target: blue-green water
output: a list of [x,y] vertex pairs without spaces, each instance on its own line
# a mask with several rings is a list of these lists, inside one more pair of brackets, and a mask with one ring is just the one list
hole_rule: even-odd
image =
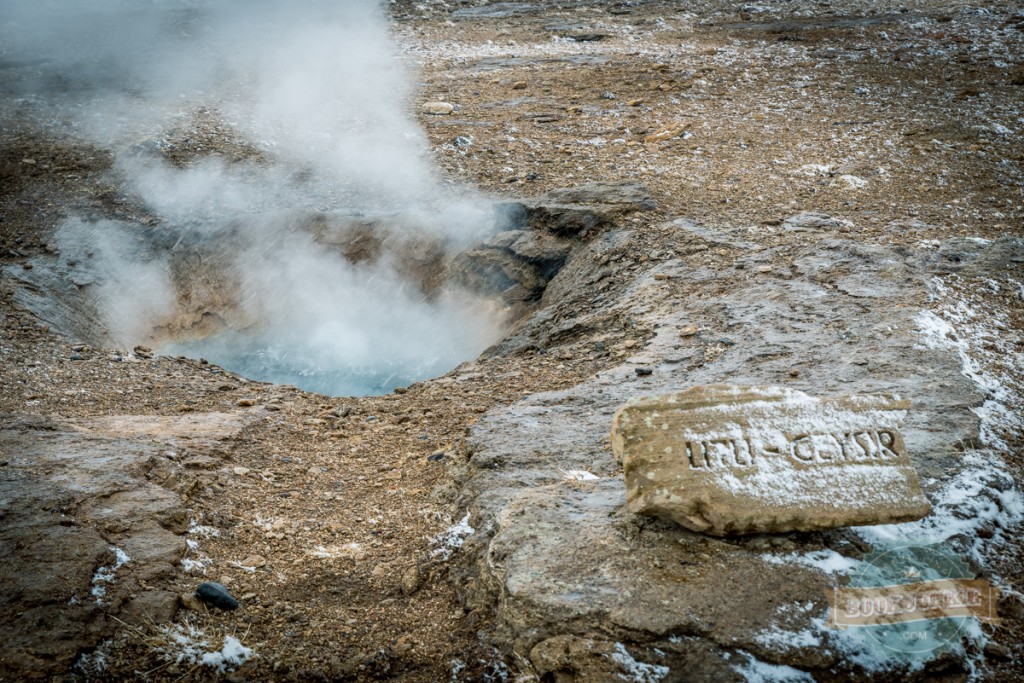
[[314,358],[299,349],[288,349],[277,346],[261,346],[257,343],[246,343],[236,338],[217,338],[195,342],[175,343],[161,349],[161,354],[200,358],[249,379],[277,384],[294,385],[304,390],[331,396],[359,396],[388,394],[396,388],[443,374],[459,363],[453,359],[427,356],[419,356],[398,361],[381,358],[371,366],[349,363],[343,355]]

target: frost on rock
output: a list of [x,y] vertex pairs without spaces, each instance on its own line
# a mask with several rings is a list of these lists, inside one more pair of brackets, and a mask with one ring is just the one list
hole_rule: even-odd
[[190,539],[186,541],[188,550],[186,554],[194,554],[196,557],[184,557],[181,561],[182,567],[186,573],[200,573],[205,575],[207,566],[213,562],[210,558],[201,554],[199,550],[199,545],[197,541]]
[[749,653],[741,652],[747,661],[733,666],[737,673],[741,675],[747,683],[813,683],[814,679],[807,673],[788,666],[769,664],[759,660]]
[[806,553],[794,553],[783,556],[767,554],[762,556],[764,560],[772,564],[800,564],[817,569],[827,574],[847,574],[857,567],[858,562],[829,549]]
[[622,679],[631,683],[656,683],[662,680],[670,673],[670,669],[666,666],[650,664],[635,660],[622,643],[615,643],[615,650],[610,656],[624,671]]
[[[966,554],[977,566],[986,567],[1024,521],[1024,499],[1004,461],[1024,433],[1024,355],[1020,350],[1024,337],[1001,308],[991,304],[989,297],[1003,293],[1024,294],[1019,283],[1010,278],[978,288],[950,275],[946,280],[934,279],[931,284],[933,309],[921,311],[914,320],[922,347],[953,350],[959,358],[962,372],[987,399],[974,411],[980,419],[979,444],[963,453],[960,468],[932,495],[933,513],[917,522],[859,527],[855,533],[876,548],[901,546],[946,545]],[[812,618],[810,628],[795,631],[774,625],[758,634],[754,640],[775,652],[821,647],[840,653],[845,659],[868,672],[920,669],[926,658],[911,658],[895,655],[865,641],[856,630],[838,631],[828,627],[822,615]],[[800,564],[813,567],[830,574],[853,574],[861,564],[828,550],[782,556],[766,555],[764,559],[773,564]],[[978,622],[969,619],[947,653],[963,661],[973,679],[980,670],[980,654],[988,638]],[[748,681],[805,679],[771,678],[776,669],[752,658],[738,670]]]
[[754,639],[758,644],[776,651],[783,652],[797,649],[816,648],[821,646],[821,636],[810,630],[794,631],[787,631],[777,626],[756,633]]
[[102,566],[98,568],[92,578],[92,588],[91,593],[96,599],[96,604],[101,604],[103,599],[106,594],[106,584],[113,582],[116,577],[116,572],[125,564],[132,560],[122,549],[115,547],[111,547],[111,551],[115,553],[115,563],[109,566]]
[[[212,565],[212,560],[200,552],[198,540],[188,539],[186,543],[188,549],[185,557],[180,561],[184,570],[187,574],[197,573],[205,575],[207,566]],[[220,536],[220,531],[213,527],[198,524],[197,520],[191,520],[188,535],[203,538],[212,538]]]
[[253,650],[243,645],[235,636],[225,635],[220,649],[212,650],[209,638],[203,630],[189,624],[162,626],[159,631],[163,644],[157,647],[156,651],[175,664],[186,664],[206,666],[221,672],[233,670],[254,656]]
[[99,644],[95,650],[81,654],[78,658],[73,667],[74,671],[81,673],[87,680],[98,676],[106,671],[109,665],[108,656],[109,651],[112,645],[112,641],[106,640]]
[[[869,526],[856,529],[859,535],[875,546],[903,544],[939,544],[958,538],[967,544],[963,550],[984,567],[989,549],[1002,546],[1010,531],[1024,522],[1024,499],[1002,457],[1013,450],[1012,442],[1024,433],[1024,354],[1019,350],[1024,337],[1002,311],[987,303],[984,291],[966,286],[952,275],[948,283],[937,278],[931,281],[934,309],[921,311],[914,320],[923,347],[954,349],[960,360],[962,373],[973,381],[986,398],[983,405],[973,410],[980,419],[980,446],[964,452],[961,469],[933,495],[933,512],[923,520],[899,524]],[[818,565],[827,558],[811,553],[790,560],[830,571],[828,567]],[[1021,284],[1009,278],[1004,284],[990,282],[989,292],[1015,291]]]
[[[892,653],[865,637],[856,629],[838,630],[831,626],[823,615],[811,618],[808,628],[796,630],[788,630],[776,624],[755,634],[754,641],[774,653],[779,654],[803,650],[804,651],[832,652],[869,674],[912,671],[922,668],[926,658],[910,658],[898,653]],[[746,653],[742,653],[752,660],[743,666],[751,676],[769,676],[764,678],[747,678],[748,681],[767,681],[814,680],[810,678],[771,678],[769,674],[777,669],[781,676],[787,671],[806,676],[805,672],[787,667],[777,667],[757,660]],[[779,612],[785,612],[788,606],[782,606]]]
[[465,663],[461,659],[455,658],[451,663],[451,668],[450,683],[457,683],[459,675],[466,667]]
[[432,544],[434,548],[432,552],[432,556],[441,560],[446,560],[450,558],[452,554],[462,546],[466,538],[474,533],[475,529],[469,524],[470,514],[468,511],[460,522],[450,527],[443,532],[432,539]]
[[[922,310],[914,320],[924,347],[954,349],[960,360],[962,374],[971,380],[986,397],[985,403],[974,411],[980,419],[980,445],[964,453],[961,470],[935,494],[933,513],[925,519],[912,523],[862,528],[859,535],[875,545],[916,542],[933,544],[945,542],[955,537],[966,540],[965,550],[978,564],[986,565],[987,549],[1002,546],[1009,532],[1024,522],[1024,500],[1002,458],[1013,450],[1012,442],[1024,434],[1024,354],[1019,350],[1024,337],[1004,312],[988,303],[984,288],[971,287],[953,275],[946,282],[937,277],[930,283],[935,310]],[[1021,284],[1008,278],[1004,283],[988,281],[988,294],[1014,290]],[[990,533],[978,534],[983,529]]]
[[858,176],[848,174],[839,175],[835,180],[834,184],[853,190],[858,189],[862,189],[868,185],[868,181]]
[[213,527],[198,524],[197,520],[191,520],[187,534],[194,535],[203,538],[220,537],[220,531]]
[[[1024,519],[1024,500],[1002,463],[990,450],[965,452],[963,459],[964,468],[942,487],[936,496],[932,514],[917,522],[859,528],[857,534],[875,546],[910,544],[940,544],[957,537],[969,544],[964,549],[976,562],[983,563],[987,547],[994,547],[1006,541],[1006,534]],[[992,532],[989,538],[984,538],[977,533],[984,528]]]

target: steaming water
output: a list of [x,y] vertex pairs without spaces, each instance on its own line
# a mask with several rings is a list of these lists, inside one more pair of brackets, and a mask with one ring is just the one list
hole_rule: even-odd
[[[126,0],[5,0],[0,17],[0,58],[27,66],[5,71],[0,94],[18,114],[116,153],[114,181],[160,228],[165,251],[128,248],[143,238],[146,226],[73,216],[62,229],[61,257],[94,263],[98,304],[111,344],[125,347],[162,341],[156,330],[180,314],[175,308],[193,296],[208,296],[217,307],[238,312],[241,320],[226,333],[206,340],[174,340],[160,351],[202,357],[244,375],[333,394],[377,393],[442,372],[474,356],[496,339],[497,317],[485,304],[454,296],[434,302],[416,294],[384,263],[372,268],[353,265],[295,228],[294,217],[325,211],[403,211],[426,217],[419,227],[450,242],[467,244],[489,228],[483,200],[456,200],[433,175],[425,137],[410,115],[410,82],[391,42],[379,0],[306,0],[298,4],[267,0],[166,0],[143,3]],[[258,154],[228,162],[201,156],[172,164],[160,155],[183,140],[205,140],[211,124],[219,131],[213,139],[230,138]],[[204,244],[226,243],[227,247],[211,256],[224,267],[209,283],[181,286],[181,253],[195,247],[197,260],[211,257]]]
[[293,385],[308,391],[334,396],[379,395],[389,393],[395,388],[440,375],[451,368],[450,359],[435,358],[416,365],[401,364],[385,358],[370,366],[347,364],[340,358],[335,366],[323,366],[291,346],[259,346],[250,339],[240,339],[237,346],[223,340],[169,344],[162,349],[163,353],[204,359],[247,378],[268,382]]

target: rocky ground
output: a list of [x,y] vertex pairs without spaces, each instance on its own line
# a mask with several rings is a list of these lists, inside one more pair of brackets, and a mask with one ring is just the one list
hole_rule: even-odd
[[[571,242],[570,258],[526,317],[479,360],[385,397],[333,398],[247,380],[202,361],[92,346],[50,327],[68,311],[30,283],[55,252],[53,229],[70,213],[145,223],[149,216],[118,185],[110,153],[23,118],[6,125],[0,150],[0,323],[0,462],[3,631],[1,675],[6,679],[187,680],[513,680],[726,680],[765,671],[830,680],[907,676],[902,670],[878,672],[845,642],[813,631],[834,576],[799,557],[864,557],[876,537],[851,531],[764,536],[733,542],[707,539],[623,513],[618,472],[606,440],[611,411],[632,394],[717,382],[785,384],[817,395],[895,389],[916,401],[907,429],[908,445],[938,513],[915,531],[938,538],[1004,589],[1003,624],[917,675],[1007,680],[1022,676],[1024,614],[1016,484],[1022,478],[1024,193],[1024,5],[843,2],[760,4],[643,2],[393,3],[393,34],[422,81],[414,105],[446,176],[506,199],[543,196],[526,227]],[[252,152],[200,112],[176,148],[183,162],[211,154],[243,158]],[[242,603],[236,612],[210,610],[179,598],[204,580],[221,581]],[[643,183],[653,199],[606,211],[615,189],[549,194],[593,181]],[[230,636],[256,655],[224,672],[179,654],[221,651]]]

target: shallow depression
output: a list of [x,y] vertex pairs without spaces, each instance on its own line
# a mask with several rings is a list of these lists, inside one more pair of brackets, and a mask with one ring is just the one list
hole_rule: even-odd
[[[375,395],[391,392],[394,388],[441,375],[464,361],[472,359],[497,339],[501,329],[501,309],[471,298],[451,296],[442,301],[426,301],[422,295],[410,295],[411,286],[389,286],[382,282],[377,290],[370,284],[332,291],[329,283],[322,283],[326,292],[311,302],[295,302],[295,314],[253,330],[230,330],[202,339],[169,342],[160,348],[161,354],[205,359],[250,379],[297,386],[305,390],[335,396]],[[310,303],[317,312],[302,309]]]
[[[102,194],[116,210],[104,216],[88,203],[74,204],[55,238],[56,263],[42,261],[24,281],[49,296],[23,295],[29,308],[70,336],[100,347],[131,348],[142,345],[166,354],[202,357],[249,377],[336,395],[374,394],[439,374],[476,355],[502,335],[503,307],[444,280],[445,258],[495,230],[488,202],[467,189],[454,189],[437,179],[426,139],[409,109],[413,87],[390,39],[381,5],[370,0],[341,3],[318,1],[284,11],[273,3],[226,0],[192,8],[187,18],[173,4],[126,13],[118,2],[99,2],[87,8],[59,8],[18,1],[10,7],[11,21],[0,31],[23,61],[5,76],[4,89],[27,96],[19,116],[54,123],[68,138],[98,146],[109,159]],[[96,40],[96,25],[117,40]]]

